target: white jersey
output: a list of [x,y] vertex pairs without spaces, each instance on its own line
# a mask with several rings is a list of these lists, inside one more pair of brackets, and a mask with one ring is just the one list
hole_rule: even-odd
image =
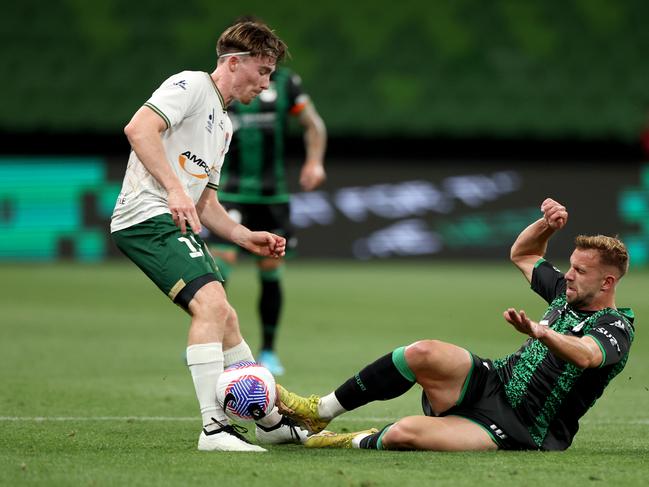
[[[167,128],[161,135],[167,161],[173,169],[187,194],[197,203],[206,186],[216,190],[218,186],[222,164],[232,136],[232,126],[222,97],[208,72],[185,71],[168,78],[144,105],[153,110],[165,121]],[[170,212],[167,201],[167,192],[148,171],[135,153],[131,151],[121,191],[117,199],[111,221],[111,233],[126,228],[158,215]]]

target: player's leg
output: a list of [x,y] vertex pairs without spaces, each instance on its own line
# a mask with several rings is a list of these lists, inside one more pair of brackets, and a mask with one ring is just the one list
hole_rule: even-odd
[[[269,369],[275,376],[284,374],[284,368],[278,356],[276,348],[276,339],[284,302],[282,283],[284,259],[262,259],[257,262],[260,288],[258,304],[258,310],[262,335],[262,342],[259,357],[259,362]],[[248,219],[250,229],[259,230],[266,230],[286,238],[288,255],[294,251],[296,244],[290,220],[290,208],[288,203],[280,203],[278,204],[269,204],[249,205],[244,213]]]
[[199,450],[209,450],[264,451],[260,447],[250,444],[232,428],[216,400],[216,382],[223,369],[223,339],[225,324],[230,308],[220,281],[221,277],[199,236],[190,233],[182,234],[167,213],[112,234],[119,248],[140,267],[166,295],[190,314],[191,318],[186,354],[188,366],[191,373],[200,407],[204,428],[199,439]]
[[191,373],[200,407],[204,426],[199,438],[198,449],[206,451],[265,451],[261,448],[251,444],[233,427],[216,399],[216,391],[218,379],[224,368],[225,324],[231,309],[225,298],[225,291],[219,282],[212,282],[200,288],[192,298],[187,307],[192,319],[188,335],[187,362]]
[[392,352],[381,357],[350,378],[328,395],[321,397],[314,395],[305,398],[291,392],[278,385],[278,397],[280,411],[291,417],[314,433],[322,431],[332,419],[348,411],[355,409],[375,400],[385,400],[400,396],[412,387],[415,382],[414,374],[405,367],[404,347],[400,347]]
[[288,391],[278,384],[278,402],[280,410],[297,421],[315,434],[324,429],[331,420],[337,416],[376,400],[386,400],[400,396],[408,390],[417,382],[423,387],[432,402],[436,412],[442,412],[453,406],[461,396],[463,385],[472,366],[471,356],[466,350],[451,344],[433,340],[428,340],[415,343],[407,347],[401,347],[373,362],[339,386],[336,390],[323,397],[316,396],[302,397]]
[[206,284],[196,291],[188,300],[186,308],[191,317],[191,323],[188,333],[188,338],[186,354],[187,362],[194,384],[200,407],[204,427],[209,430],[213,429],[212,424],[216,421],[226,424],[228,420],[223,411],[218,405],[216,399],[216,383],[224,368],[223,347],[223,340],[225,323],[229,309],[223,288],[219,282],[213,281]]
[[280,375],[284,374],[284,368],[275,350],[275,344],[283,303],[283,296],[281,279],[284,263],[283,259],[260,259],[257,263],[260,288],[258,310],[262,331],[262,343],[258,361],[267,368],[275,375]]
[[461,398],[471,370],[473,366],[473,360],[471,355],[467,350],[452,344],[436,340],[422,340],[414,343],[405,348],[404,353],[405,363],[417,382],[423,389],[429,401],[432,411],[436,415],[441,414],[457,404]]
[[303,397],[288,391],[278,384],[278,403],[280,411],[291,417],[314,433],[322,431],[332,419],[343,413],[357,408],[375,400],[385,400],[400,396],[412,387],[415,382],[414,374],[406,369],[404,355],[404,347],[400,347],[392,352],[381,357],[341,384],[337,389],[325,396],[321,397],[314,395]]
[[[257,421],[255,426],[257,440],[262,443],[270,444],[291,443],[302,443],[308,435],[308,431],[300,427],[291,419],[281,415],[276,406],[263,418]],[[241,361],[255,361],[250,348],[241,334],[237,313],[231,306],[227,316],[223,342],[224,367],[226,368]]]
[[[201,286],[193,286],[191,281],[181,290],[175,301],[189,312],[192,319],[188,334],[187,361],[193,380],[202,415],[204,427],[199,439],[198,449],[209,451],[219,450],[232,451],[265,451],[261,448],[251,444],[240,434],[241,430],[229,424],[229,420],[216,399],[216,386],[220,375],[224,370],[226,353],[230,352],[228,358],[232,358],[233,341],[238,341],[240,345],[239,350],[247,347],[236,327],[237,331],[236,335],[232,336],[231,329],[232,315],[237,316],[227,301],[224,288],[220,282],[211,281]],[[205,255],[212,269],[216,269],[209,255]]]
[[[498,446],[483,427],[465,418],[457,416],[436,417],[418,416],[405,417],[388,428],[382,438],[382,449],[453,451],[497,450]],[[368,437],[367,445],[372,444]]]
[[422,450],[445,451],[472,451],[495,450],[499,447],[484,428],[473,422],[458,416],[437,417],[417,416],[409,416],[385,427],[381,431],[373,430],[339,434],[326,432],[311,436],[305,442],[305,447],[316,448],[355,448],[385,450]]

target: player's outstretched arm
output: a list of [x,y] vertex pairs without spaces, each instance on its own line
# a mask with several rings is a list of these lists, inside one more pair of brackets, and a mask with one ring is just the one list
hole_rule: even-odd
[[286,243],[284,238],[268,232],[253,232],[244,226],[232,220],[218,200],[214,189],[206,188],[201,196],[197,205],[198,214],[202,223],[215,234],[223,238],[231,241],[251,252],[264,257],[279,258],[284,256]]
[[241,225],[233,229],[231,236],[232,241],[243,248],[257,255],[273,258],[279,258],[285,255],[286,240],[282,237],[265,231],[257,231],[253,232]]
[[327,133],[325,124],[315,108],[312,102],[308,101],[305,107],[300,113],[300,122],[304,129],[304,140],[306,155],[305,163],[302,167],[300,175],[300,184],[303,190],[308,191],[312,191],[323,183],[327,177],[324,168],[324,158],[327,140]]
[[538,323],[528,318],[523,310],[517,311],[513,308],[509,308],[503,314],[505,320],[513,326],[516,330],[533,338],[540,340],[553,354],[566,361],[582,369],[589,368],[599,367],[604,359],[600,348],[592,337],[588,336],[580,337],[563,335],[553,330],[546,325]]
[[546,198],[541,205],[541,210],[543,217],[530,225],[521,232],[512,246],[510,252],[510,259],[521,271],[529,282],[531,282],[534,266],[546,253],[548,242],[552,235],[558,230],[564,227],[568,218],[568,214],[565,207],[551,198]]

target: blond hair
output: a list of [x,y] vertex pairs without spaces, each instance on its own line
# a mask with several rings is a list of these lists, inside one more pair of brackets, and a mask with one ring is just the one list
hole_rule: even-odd
[[609,265],[615,267],[620,273],[620,279],[627,272],[629,264],[629,257],[627,249],[624,243],[616,237],[611,237],[603,235],[596,235],[592,236],[580,235],[575,238],[575,244],[578,249],[583,250],[593,249],[598,251],[600,258],[600,262],[605,265]]
[[267,25],[259,21],[242,21],[234,24],[226,29],[219,38],[217,44],[217,55],[220,56],[230,53],[240,53],[245,52],[254,57],[258,56],[275,58],[276,62],[280,62],[287,53],[287,46]]

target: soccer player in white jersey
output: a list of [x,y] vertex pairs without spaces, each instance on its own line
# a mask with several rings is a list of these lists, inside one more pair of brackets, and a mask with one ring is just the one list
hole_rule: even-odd
[[[118,197],[111,221],[112,236],[118,247],[176,304],[183,308],[191,317],[186,355],[199,403],[204,427],[198,441],[198,450],[265,451],[262,447],[250,443],[228,420],[216,399],[216,382],[224,367],[243,360],[255,360],[240,332],[237,315],[226,299],[221,276],[199,235],[202,226],[252,252],[265,257],[280,258],[285,254],[285,238],[266,232],[254,232],[230,219],[216,198],[222,163],[232,135],[232,126],[226,111],[228,104],[235,100],[248,103],[269,85],[269,77],[286,53],[286,45],[265,24],[257,22],[242,22],[229,27],[220,37],[217,44],[218,64],[212,73],[185,71],[168,78],[135,114],[124,130],[132,148],[121,192]],[[257,423],[257,439],[271,443],[302,440],[306,433],[281,416],[276,409]]]

